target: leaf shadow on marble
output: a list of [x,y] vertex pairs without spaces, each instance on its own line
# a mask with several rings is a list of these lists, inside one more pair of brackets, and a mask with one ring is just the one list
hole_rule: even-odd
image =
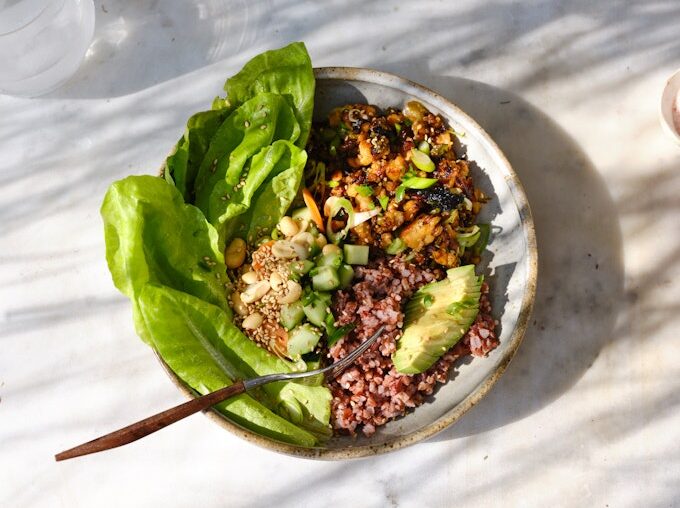
[[10,340],[19,334],[32,332],[38,329],[55,327],[62,323],[82,319],[86,316],[102,313],[108,313],[127,304],[127,299],[117,294],[113,296],[86,296],[63,301],[52,304],[16,308],[6,310],[0,322],[0,340]]
[[[574,69],[595,71],[599,76],[591,85],[601,92],[657,68],[660,62],[674,62],[680,45],[674,31],[664,28],[680,17],[678,2],[658,0],[645,2],[625,1],[615,10],[587,0],[572,1],[567,7],[551,0],[500,2],[461,3],[450,9],[445,2],[439,9],[425,9],[405,15],[410,6],[401,6],[393,2],[363,2],[356,0],[317,3],[292,0],[249,2],[245,0],[218,0],[117,2],[97,0],[95,34],[87,56],[78,72],[66,85],[44,97],[82,99],[119,97],[155,86],[219,61],[230,67],[244,52],[249,55],[295,40],[306,40],[316,62],[317,53],[332,65],[358,65],[343,58],[357,47],[356,34],[327,38],[320,37],[327,25],[340,19],[348,25],[362,26],[367,18],[379,13],[391,32],[370,31],[361,35],[361,45],[370,59],[398,54],[403,61],[415,62],[427,54],[439,68],[471,68],[513,51],[521,55],[532,65],[522,65],[512,85],[516,90],[539,86],[548,79],[570,78]],[[626,76],[620,73],[601,72],[610,62],[632,54],[642,56],[640,64]],[[590,19],[590,26],[579,30],[560,22],[568,16]],[[553,37],[543,38],[534,46],[527,45],[526,35],[552,31]],[[565,65],[565,47],[570,47],[570,65]],[[439,33],[439,37],[422,37],[425,32]],[[657,51],[657,58],[643,58],[651,51]],[[267,33],[268,47],[259,46],[264,41],[263,33]]]
[[607,343],[616,339],[615,323],[623,304],[623,270],[621,233],[615,205],[596,169],[572,138],[541,111],[514,94],[488,85],[460,78],[419,75],[420,81],[445,95],[476,119],[498,144],[518,174],[528,196],[536,226],[539,256],[538,290],[531,324],[513,362],[487,396],[455,425],[433,439],[444,440],[478,433],[500,427],[529,415],[547,406],[577,382],[589,368]]

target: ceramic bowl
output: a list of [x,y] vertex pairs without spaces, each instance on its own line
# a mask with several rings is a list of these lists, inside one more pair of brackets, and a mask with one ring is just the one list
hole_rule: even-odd
[[670,76],[666,82],[662,93],[660,105],[660,120],[665,132],[680,146],[680,69]]
[[[322,120],[332,108],[350,103],[369,103],[384,108],[391,106],[401,108],[410,100],[419,100],[431,111],[441,114],[455,131],[464,133],[456,153],[466,152],[471,165],[476,185],[492,198],[483,208],[478,222],[491,222],[492,236],[477,272],[486,275],[491,287],[491,299],[494,317],[499,321],[498,332],[501,345],[486,357],[457,364],[450,380],[439,387],[426,403],[405,416],[380,427],[372,437],[333,437],[323,448],[304,448],[279,442],[244,429],[213,410],[205,411],[208,418],[235,434],[255,444],[280,453],[319,459],[346,459],[378,454],[402,448],[431,437],[454,423],[489,391],[505,369],[518,348],[527,327],[534,299],[537,275],[537,254],[534,227],[527,199],[517,176],[506,158],[491,138],[473,119],[444,97],[420,85],[393,75],[368,69],[330,67],[315,69],[316,78],[315,119]],[[170,377],[189,398],[196,394],[184,385],[167,366],[163,364]]]

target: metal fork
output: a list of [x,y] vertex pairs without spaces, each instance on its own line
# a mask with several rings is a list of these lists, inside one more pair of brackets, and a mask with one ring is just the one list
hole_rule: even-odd
[[382,326],[372,336],[344,358],[326,367],[306,372],[270,374],[238,382],[205,395],[201,396],[113,432],[55,455],[55,459],[59,461],[107,450],[127,444],[146,436],[201,410],[205,410],[218,403],[232,397],[269,383],[279,381],[296,380],[321,375],[327,380],[335,378],[350,365],[376,341],[386,327]]

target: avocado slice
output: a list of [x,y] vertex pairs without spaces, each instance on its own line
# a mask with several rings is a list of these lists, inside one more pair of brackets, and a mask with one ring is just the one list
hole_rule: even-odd
[[478,314],[483,276],[476,277],[473,264],[447,270],[447,278],[441,281],[428,284],[417,291],[405,307],[405,330],[397,344],[397,348],[392,357],[393,363],[398,371],[405,374],[414,374],[421,373],[428,369],[466,333]]

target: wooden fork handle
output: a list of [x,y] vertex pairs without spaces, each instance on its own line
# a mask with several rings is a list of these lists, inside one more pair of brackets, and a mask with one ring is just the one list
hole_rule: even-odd
[[110,449],[130,443],[157,431],[165,427],[197,412],[208,408],[231,397],[245,392],[244,382],[240,381],[231,385],[189,401],[108,434],[55,455],[56,462]]

